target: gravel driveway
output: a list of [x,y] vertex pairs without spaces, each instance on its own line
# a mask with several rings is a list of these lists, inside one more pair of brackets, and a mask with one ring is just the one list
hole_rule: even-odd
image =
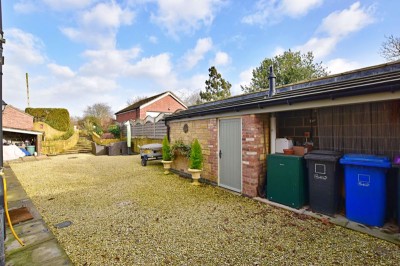
[[[400,260],[400,247],[390,243],[356,232],[296,214],[242,197],[212,186],[197,187],[190,185],[190,180],[173,175],[164,176],[161,162],[149,162],[147,167],[140,166],[140,156],[117,156],[65,155],[53,157],[48,160],[11,164],[12,169],[63,247],[76,265],[261,265],[330,265],[334,264],[361,265],[397,265]],[[71,220],[72,225],[58,230],[51,225]]]

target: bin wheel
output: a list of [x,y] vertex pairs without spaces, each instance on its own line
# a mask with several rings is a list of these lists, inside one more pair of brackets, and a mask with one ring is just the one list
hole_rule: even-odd
[[141,163],[142,166],[146,166],[147,165],[147,161],[146,158],[142,158]]

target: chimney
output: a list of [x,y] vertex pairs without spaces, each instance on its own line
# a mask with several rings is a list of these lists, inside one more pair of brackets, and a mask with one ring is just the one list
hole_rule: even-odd
[[273,66],[270,66],[270,71],[268,79],[269,79],[269,97],[271,97],[276,94],[275,86],[276,78],[276,77],[273,71]]

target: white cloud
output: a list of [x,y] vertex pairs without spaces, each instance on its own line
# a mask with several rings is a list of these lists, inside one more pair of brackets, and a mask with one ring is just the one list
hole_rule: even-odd
[[223,2],[222,0],[205,0],[197,1],[175,0],[157,0],[158,6],[158,10],[157,14],[152,14],[151,20],[166,30],[168,34],[177,37],[178,32],[191,33],[197,30],[202,26],[208,26],[212,24],[215,14]]
[[328,15],[323,21],[318,30],[320,32],[328,34],[330,36],[334,36],[341,37],[360,30],[370,24],[374,22],[373,13],[374,9],[373,5],[367,8],[362,8],[360,2],[356,2],[347,9],[340,11],[336,11]]
[[122,9],[122,7],[113,1],[108,3],[100,3],[89,10],[79,14],[77,20],[78,28],[66,27],[61,28],[62,33],[72,40],[85,43],[93,47],[110,48],[110,49],[115,47],[116,39],[116,35],[119,28],[124,25],[132,25],[134,18],[134,14],[129,8]]
[[23,14],[31,13],[38,10],[37,3],[33,2],[35,1],[27,0],[23,0],[15,3],[13,7],[16,12],[19,13],[25,13]]
[[214,59],[213,58],[212,65],[217,66],[224,66],[230,63],[231,61],[231,59],[227,53],[223,52],[217,52]]
[[273,57],[281,55],[283,55],[286,50],[282,47],[281,46],[277,46],[279,47],[276,47],[272,54]]
[[296,0],[283,0],[281,6],[283,13],[289,15],[287,16],[294,17],[303,16],[307,14],[309,10],[313,9],[320,6],[323,2],[323,0],[304,0],[300,1]]
[[93,76],[100,75],[109,77],[114,78],[125,75],[132,63],[132,60],[137,58],[142,50],[138,47],[134,47],[129,49],[123,50],[110,49],[92,50],[88,50],[83,53],[83,56],[89,61],[81,67],[79,71],[85,75]]
[[54,75],[61,78],[71,78],[75,76],[75,74],[69,67],[65,66],[58,65],[53,63],[49,64],[47,66],[52,73]]
[[80,9],[84,8],[88,6],[93,2],[96,0],[43,0],[43,2],[49,6],[51,8],[55,10],[60,10],[76,9]]
[[44,51],[44,45],[42,41],[37,37],[32,34],[28,33],[16,28],[7,29],[7,45],[5,50],[5,54],[7,58],[12,64],[22,65],[32,65],[41,64],[45,62],[46,58]]
[[113,28],[117,28],[123,25],[130,25],[132,22],[134,17],[134,13],[128,9],[122,9],[119,5],[114,2],[109,3],[99,3],[92,9],[88,12],[83,13],[81,19],[81,23],[86,27],[90,27],[91,29],[96,28],[106,28],[104,29]]
[[127,73],[130,75],[140,77],[144,76],[152,78],[158,79],[161,83],[173,78],[172,71],[172,65],[170,61],[170,54],[164,53],[159,55],[143,58],[138,62],[134,65],[130,66]]
[[204,59],[204,55],[212,49],[213,43],[211,38],[200,38],[202,39],[198,39],[195,48],[190,50],[186,52],[183,58],[184,66],[189,69],[191,69],[200,61]]
[[158,38],[155,36],[149,36],[148,38],[150,43],[157,44],[158,42]]
[[255,5],[255,12],[249,15],[242,18],[242,22],[248,24],[259,24],[261,25],[275,23],[280,21],[286,16],[294,18],[303,16],[307,14],[310,10],[319,7],[323,2],[323,0],[304,0],[300,1],[296,0],[285,0],[281,1],[273,0],[259,0]]
[[302,53],[306,53],[310,51],[312,51],[315,58],[319,59],[323,58],[331,53],[335,48],[337,44],[340,40],[339,38],[331,37],[321,38],[317,37],[313,37],[304,44],[296,47],[293,49],[296,51],[301,51]]
[[232,95],[238,95],[243,93],[241,87],[242,86],[246,86],[250,85],[251,80],[253,76],[253,71],[254,67],[251,67],[243,71],[239,74],[240,80],[239,82],[232,85],[231,92]]
[[356,69],[363,67],[357,62],[348,60],[341,58],[338,58],[331,60],[324,64],[328,69],[331,75],[332,74],[340,73]]
[[304,53],[310,51],[312,51],[316,59],[320,59],[330,54],[335,48],[338,43],[344,38],[350,34],[359,31],[374,22],[374,6],[366,7],[361,7],[360,2],[356,2],[347,9],[340,11],[336,11],[330,14],[323,20],[316,33],[315,36],[308,40],[305,44],[295,47],[295,50],[299,50]]

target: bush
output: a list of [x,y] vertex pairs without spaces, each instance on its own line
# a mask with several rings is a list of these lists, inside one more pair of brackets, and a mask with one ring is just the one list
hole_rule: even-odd
[[121,130],[120,131],[120,126],[118,125],[110,125],[108,128],[108,132],[112,133],[113,134],[115,138],[120,138]]
[[172,159],[177,155],[175,154],[179,154],[187,158],[189,158],[190,157],[191,147],[192,146],[184,144],[182,140],[179,140],[175,141],[171,148],[171,153]]
[[172,158],[171,153],[171,149],[169,141],[167,137],[168,136],[165,136],[162,143],[162,157],[164,161],[171,161]]
[[192,144],[191,146],[190,161],[190,168],[193,169],[197,169],[201,170],[202,169],[203,161],[202,149],[198,140],[199,139],[195,139]]
[[70,118],[68,110],[63,108],[27,108],[26,107],[25,112],[33,116],[35,122],[44,122],[51,126],[51,127],[60,131],[68,131],[70,127]]
[[95,126],[93,130],[94,132],[100,136],[102,136],[104,132],[102,128],[99,126]]
[[74,133],[74,129],[73,126],[69,126],[71,127],[62,135],[51,139],[52,140],[67,140],[71,137],[72,137]]

